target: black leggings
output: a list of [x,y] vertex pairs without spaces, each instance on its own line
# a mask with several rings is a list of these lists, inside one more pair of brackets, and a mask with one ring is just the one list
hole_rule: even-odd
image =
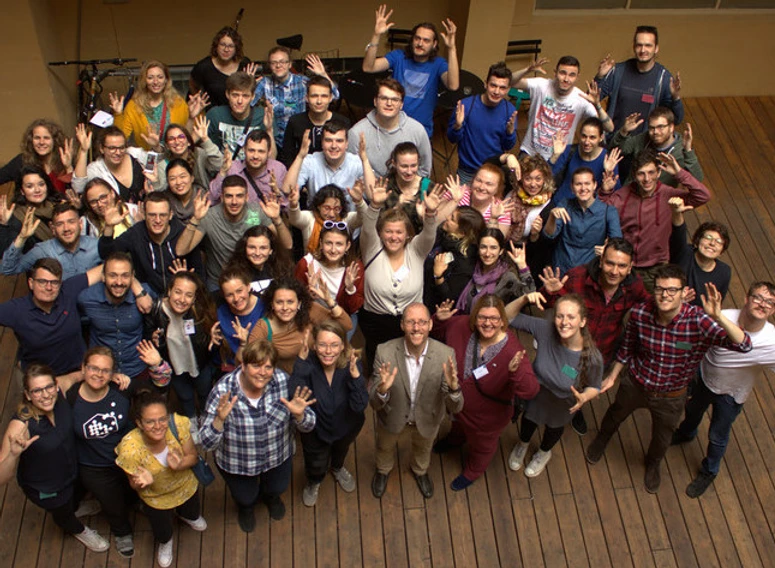
[[[546,452],[551,450],[561,438],[564,432],[565,426],[558,427],[554,428],[546,426],[544,432],[540,446],[540,450]],[[528,443],[538,427],[538,425],[525,417],[524,413],[521,418],[520,431],[520,441],[524,443]]]
[[172,522],[173,514],[175,513],[184,518],[192,521],[198,519],[200,515],[200,507],[198,491],[190,498],[180,506],[167,510],[161,510],[152,508],[146,503],[144,507],[144,511],[150,523],[155,540],[160,543],[167,543],[173,536],[173,529]]

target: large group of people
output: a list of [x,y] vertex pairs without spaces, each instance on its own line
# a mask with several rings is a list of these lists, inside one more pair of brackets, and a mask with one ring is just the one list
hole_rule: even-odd
[[[741,310],[721,310],[732,271],[719,257],[731,244],[728,228],[715,221],[704,222],[689,240],[683,213],[712,199],[692,144],[692,126],[676,131],[683,118],[680,78],[657,63],[658,29],[639,25],[628,62],[604,58],[593,81],[579,89],[580,61],[571,55],[560,57],[549,79],[542,58],[515,72],[499,61],[486,73],[484,93],[459,99],[444,135],[458,147],[458,171],[444,179],[433,179],[431,140],[439,84],[454,92],[460,82],[454,22],[417,24],[405,49],[378,56],[393,11],[380,5],[362,63],[365,73],[393,72],[374,84],[374,108],[356,125],[328,107],[340,92],[317,55],[306,56],[309,76],[293,72],[290,50],[277,46],[268,53],[270,75],[258,77],[237,30],[225,27],[214,36],[209,54],[192,69],[188,101],[174,89],[166,64],[153,60],[143,63],[134,95],[109,94],[115,125],[100,129],[78,124],[73,141],[52,120],[36,119],[22,136],[21,153],[0,170],[0,182],[16,181],[14,196],[0,198],[0,270],[7,275],[26,272],[29,294],[0,304],[0,323],[16,333],[22,398],[1,441],[0,483],[15,477],[29,500],[51,513],[54,522],[93,551],[106,551],[110,543],[78,519],[100,506],[108,521],[118,554],[130,558],[134,551],[130,511],[137,502],[153,528],[159,566],[172,564],[174,516],[197,532],[208,526],[200,511],[200,483],[207,483],[199,454],[209,452],[237,507],[240,528],[251,533],[259,500],[275,521],[283,518],[298,430],[307,481],[300,500],[312,508],[329,471],[344,493],[357,488],[344,462],[372,407],[376,422],[375,470],[370,488],[377,499],[386,493],[399,437],[411,436],[410,468],[425,499],[435,492],[428,470],[433,452],[464,451],[465,460],[450,489],[463,491],[485,473],[510,422],[518,422],[518,441],[507,460],[509,468],[534,478],[544,471],[567,425],[585,435],[584,405],[618,383],[618,390],[585,454],[590,465],[599,461],[619,425],[637,408],[649,409],[653,424],[644,477],[646,491],[659,491],[661,463],[669,446],[694,439],[705,409],[713,407],[708,453],[686,494],[698,498],[716,477],[732,427],[761,367],[775,366],[775,283],[753,282]],[[517,109],[506,99],[513,86],[531,95],[527,132],[517,145]],[[537,345],[534,358],[527,354],[516,331],[529,332]],[[538,428],[543,429],[537,449],[526,459]],[[350,344],[359,328],[363,351]]]

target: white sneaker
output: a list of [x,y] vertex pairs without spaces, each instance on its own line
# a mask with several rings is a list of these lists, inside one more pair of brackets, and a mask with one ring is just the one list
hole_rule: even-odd
[[194,530],[200,532],[202,532],[207,529],[207,523],[205,519],[200,515],[197,519],[191,520],[181,516],[177,517],[184,522]]
[[162,568],[166,568],[170,566],[172,562],[173,558],[173,539],[171,538],[168,542],[164,543],[160,543],[158,547],[157,558],[158,563]]
[[517,471],[522,468],[525,456],[529,446],[529,443],[524,443],[520,441],[514,447],[509,455],[508,466],[513,471]]
[[346,468],[343,467],[337,470],[332,470],[332,474],[333,476],[339,484],[343,491],[350,493],[354,491],[356,487],[355,481],[352,475]]
[[75,512],[75,516],[79,518],[96,515],[101,511],[101,504],[95,499],[89,499],[87,500],[82,500],[80,503],[78,508]]
[[304,506],[311,507],[316,504],[318,498],[320,483],[308,483],[304,488],[302,497]]
[[96,552],[106,552],[110,547],[109,542],[101,536],[94,530],[86,526],[81,533],[73,535],[75,538],[79,540],[82,544],[90,550]]
[[525,471],[525,475],[528,477],[535,477],[542,473],[552,456],[551,450],[545,452],[539,449],[533,456]]

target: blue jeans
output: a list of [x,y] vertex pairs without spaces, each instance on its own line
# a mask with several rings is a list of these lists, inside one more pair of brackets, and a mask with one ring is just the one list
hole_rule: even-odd
[[457,172],[458,178],[459,176],[460,185],[470,185],[474,177],[476,172],[470,172],[460,168],[458,168]]
[[685,410],[685,417],[677,431],[679,435],[692,438],[696,436],[698,427],[707,408],[712,405],[713,409],[709,429],[709,439],[706,457],[702,460],[701,471],[708,474],[717,475],[729,440],[732,425],[744,406],[736,402],[732,396],[716,394],[709,390],[700,376],[693,390],[692,398],[688,400]]

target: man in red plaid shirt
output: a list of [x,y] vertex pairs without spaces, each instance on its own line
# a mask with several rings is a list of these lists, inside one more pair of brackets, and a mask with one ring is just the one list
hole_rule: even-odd
[[655,270],[654,299],[633,308],[626,326],[624,340],[616,355],[616,361],[603,381],[601,393],[611,388],[627,365],[629,371],[621,375],[621,382],[615,400],[603,418],[598,435],[586,450],[587,461],[594,465],[602,456],[608,442],[623,421],[636,409],[644,407],[649,410],[652,420],[652,437],[646,457],[644,484],[647,492],[656,493],[661,483],[660,467],[684,408],[688,384],[694,376],[705,353],[715,345],[743,353],[752,350],[751,337],[721,312],[721,295],[712,283],[706,285],[706,294],[702,296],[703,309],[684,302],[686,291],[686,276],[677,265],[664,265]]
[[[603,357],[606,366],[610,365],[622,334],[624,318],[633,306],[650,298],[639,276],[631,273],[633,261],[633,246],[623,238],[614,238],[608,240],[600,257],[585,265],[576,267],[568,271],[561,280],[558,269],[545,268],[543,275],[539,276],[544,285],[542,291],[550,307],[562,295],[574,293],[579,295],[583,298],[588,311],[587,326],[595,342]],[[582,409],[574,414],[571,424],[574,430],[580,435],[586,434],[587,426]]]

